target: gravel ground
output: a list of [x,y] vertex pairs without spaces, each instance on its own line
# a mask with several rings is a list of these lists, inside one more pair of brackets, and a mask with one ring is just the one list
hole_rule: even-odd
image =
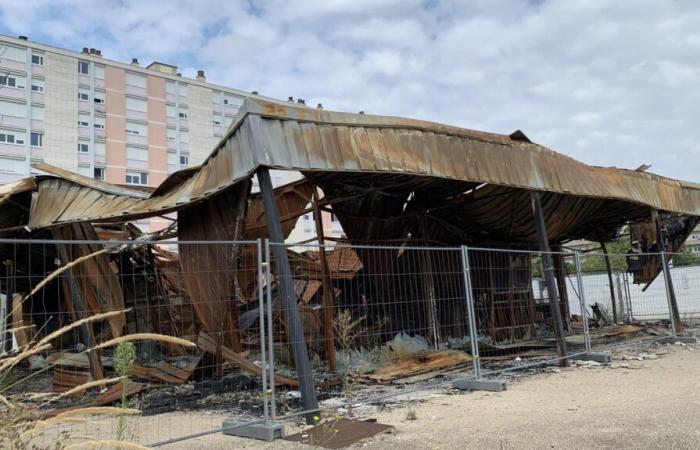
[[[379,411],[368,411],[365,415],[395,427],[395,431],[357,444],[355,448],[380,449],[441,449],[486,448],[509,449],[534,448],[687,449],[700,447],[700,346],[659,346],[615,351],[613,363],[607,366],[586,365],[560,369],[550,368],[531,375],[508,379],[508,390],[500,393],[419,392],[408,397],[417,400],[410,403],[417,420],[406,420],[409,402]],[[225,417],[220,411],[204,412],[177,412],[137,418],[135,441],[150,443],[173,436],[217,428]],[[166,450],[264,448],[297,449],[310,447],[283,441],[267,443],[216,434],[161,447]],[[105,433],[114,426],[110,421],[83,427],[80,434]],[[296,424],[289,424],[288,433],[300,430]]]

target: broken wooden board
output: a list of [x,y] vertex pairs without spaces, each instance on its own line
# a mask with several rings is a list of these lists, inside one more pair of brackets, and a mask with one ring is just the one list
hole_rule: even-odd
[[[81,370],[70,367],[57,367],[59,366],[53,368],[52,387],[52,391],[55,393],[61,393],[69,390],[88,382],[91,378],[89,370]],[[73,396],[77,396],[82,395],[82,392],[73,394]]]
[[284,439],[288,441],[297,442],[317,447],[321,447],[331,449],[340,449],[376,435],[393,429],[393,426],[367,421],[363,421],[352,419],[342,418],[338,420],[332,420],[312,427],[299,433],[287,436]]
[[[249,373],[261,376],[262,374],[262,368],[259,366],[249,361],[239,354],[226,347],[222,347],[222,353],[224,360],[233,364],[237,367]],[[198,337],[197,344],[202,350],[215,355],[217,354],[217,343],[208,335],[202,331]],[[275,376],[276,385],[286,385],[292,387],[298,387],[298,380],[287,378],[277,374]]]
[[430,372],[452,369],[470,362],[473,358],[466,353],[453,350],[435,352],[415,355],[404,358],[397,362],[381,368],[370,374],[362,377],[368,381],[383,384],[389,383],[396,380]]
[[[70,407],[57,409],[53,409],[42,411],[37,414],[38,418],[50,418],[62,413],[82,408],[102,406],[113,403],[121,399],[124,389],[124,383],[120,382],[112,385],[104,392],[88,403]],[[126,393],[127,397],[157,386],[133,382],[128,380],[126,382]]]
[[[49,365],[54,366],[71,367],[85,369],[89,369],[90,365],[87,353],[75,353],[59,352],[49,355],[46,359],[46,361]],[[114,361],[112,357],[101,356],[101,360],[103,367],[111,368],[114,367]]]
[[137,378],[174,384],[181,384],[187,381],[191,376],[198,363],[201,358],[198,358],[183,368],[178,367],[163,360],[152,366],[142,366],[135,363],[130,370],[130,374]]

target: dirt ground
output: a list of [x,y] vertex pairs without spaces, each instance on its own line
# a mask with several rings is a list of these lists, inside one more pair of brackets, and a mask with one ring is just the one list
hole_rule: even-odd
[[[417,392],[408,397],[413,400],[379,411],[373,410],[363,415],[396,427],[393,431],[356,444],[352,448],[383,449],[456,449],[473,448],[520,449],[525,448],[700,449],[700,346],[665,346],[614,351],[613,364],[607,366],[552,368],[527,376],[510,377],[507,391],[498,393],[476,392],[466,393],[450,390]],[[177,412],[135,418],[133,440],[145,444],[220,427],[224,416],[220,412]],[[214,434],[160,447],[166,450],[205,449],[306,449],[311,447],[280,440],[270,443]],[[73,436],[112,436],[115,430],[114,421],[95,421],[73,429]],[[288,434],[301,430],[298,425],[288,423]],[[416,420],[406,420],[409,409],[415,410]]]
[[[476,392],[451,395],[435,395],[414,405],[416,420],[406,421],[408,406],[373,414],[377,421],[395,426],[395,431],[357,444],[355,448],[380,449],[451,449],[475,448],[520,449],[525,448],[700,449],[700,346],[664,346],[645,351],[654,352],[659,358],[637,361],[614,361],[612,367],[579,367],[537,374],[510,385],[506,391],[499,393]],[[278,440],[271,444],[214,434],[209,436],[161,447],[165,449],[236,449],[267,448],[294,449],[311,447]],[[180,424],[194,430],[218,426],[221,417],[173,413],[168,422],[164,417],[152,418],[162,423]]]

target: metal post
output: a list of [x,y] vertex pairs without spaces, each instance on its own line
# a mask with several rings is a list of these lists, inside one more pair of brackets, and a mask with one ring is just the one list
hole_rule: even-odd
[[263,275],[263,265],[267,266],[267,261],[263,262],[262,244],[261,239],[257,239],[258,282],[259,312],[259,325],[260,345],[261,367],[263,399],[263,412],[266,423],[269,427],[270,421],[268,407],[267,372],[266,349],[266,343],[265,310],[263,290],[265,285]]
[[270,391],[271,399],[271,418],[274,423],[276,419],[276,405],[275,384],[276,382],[274,374],[274,349],[273,316],[273,311],[271,287],[272,276],[271,273],[271,261],[270,244],[269,239],[265,239],[266,282],[267,291],[266,304],[267,302],[268,340],[269,368]]
[[601,240],[600,244],[603,251],[608,280],[611,299],[612,310],[613,316],[613,322],[617,325],[618,317],[616,303],[616,298],[613,281],[612,273],[612,269],[610,259],[605,242]]
[[12,350],[13,346],[13,333],[6,331],[12,328],[9,324],[11,319],[10,314],[13,308],[14,280],[14,268],[13,261],[8,259],[5,263],[6,265],[6,274],[7,276],[6,283],[5,314],[3,318],[4,324],[4,332],[3,336],[5,352],[9,354]]
[[676,336],[683,331],[683,325],[681,321],[673,283],[666,255],[666,237],[656,210],[652,210],[652,219],[655,225],[657,237],[657,243],[659,251],[661,252],[662,266],[666,283],[666,289],[669,305],[669,309],[674,330],[674,336]]
[[672,298],[673,300],[672,292],[670,288],[672,285],[670,279],[670,272],[668,269],[667,261],[665,252],[661,251],[660,255],[662,263],[662,270],[664,277],[665,283],[665,287],[669,312],[672,328],[673,336],[678,336],[678,328],[675,315],[673,309]]
[[560,357],[563,358],[561,364],[566,367],[567,363],[566,357],[568,353],[565,338],[558,297],[551,252],[547,235],[546,226],[542,210],[541,200],[539,192],[532,191],[531,194],[531,200],[535,222],[535,226],[538,237],[540,249],[542,255],[543,269],[548,292],[550,308]]
[[585,348],[587,353],[591,353],[591,346],[590,335],[588,325],[584,286],[581,272],[580,251],[576,250],[575,253],[575,262],[577,277],[577,281],[579,293],[579,301],[583,326]]
[[307,411],[306,418],[307,424],[313,424],[318,407],[312,372],[305,340],[298,304],[287,253],[284,243],[284,237],[270,175],[267,167],[259,167],[257,173],[266,221],[278,274],[278,287],[288,328],[288,338],[292,347],[294,359],[304,410]]
[[463,275],[466,297],[467,315],[468,315],[467,319],[470,335],[470,342],[473,361],[474,378],[478,381],[481,377],[481,372],[478,345],[478,333],[476,324],[473,293],[471,279],[470,265],[467,246],[461,246],[461,257],[463,269]]

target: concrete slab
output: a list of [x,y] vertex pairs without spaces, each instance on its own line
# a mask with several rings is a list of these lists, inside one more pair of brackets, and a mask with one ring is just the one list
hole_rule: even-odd
[[456,380],[452,383],[454,388],[462,390],[476,390],[493,391],[497,392],[506,390],[506,385],[505,380],[499,379],[464,379],[460,380]]
[[611,355],[607,353],[587,353],[582,355],[578,355],[572,359],[583,361],[594,361],[602,364],[611,363]]
[[692,344],[697,343],[697,338],[693,336],[667,336],[665,337],[659,338],[657,342],[664,344],[674,344],[678,342],[685,344]]
[[225,420],[222,425],[224,434],[229,435],[267,441],[272,441],[275,439],[284,437],[284,428],[282,424],[273,423],[268,425],[264,422],[246,422],[234,420]]

